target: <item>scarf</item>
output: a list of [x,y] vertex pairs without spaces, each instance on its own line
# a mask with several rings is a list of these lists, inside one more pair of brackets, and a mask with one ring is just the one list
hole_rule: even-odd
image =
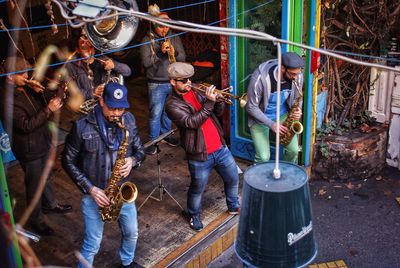
[[99,129],[99,133],[101,137],[105,143],[108,147],[114,150],[118,150],[118,149],[123,138],[123,133],[122,129],[118,127],[116,123],[111,123],[106,120],[102,112],[102,109],[100,105],[95,106],[95,116]]

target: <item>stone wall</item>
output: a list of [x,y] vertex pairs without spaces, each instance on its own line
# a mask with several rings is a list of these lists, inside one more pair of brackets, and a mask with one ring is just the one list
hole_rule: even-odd
[[[314,158],[312,168],[311,179],[340,180],[362,179],[370,177],[378,173],[383,168],[385,164],[387,140],[387,126],[383,125],[379,125],[371,128],[370,133],[363,133],[358,130],[354,130],[341,136],[335,135],[324,137],[315,143],[314,148]],[[321,143],[325,149],[323,154],[321,150]]]

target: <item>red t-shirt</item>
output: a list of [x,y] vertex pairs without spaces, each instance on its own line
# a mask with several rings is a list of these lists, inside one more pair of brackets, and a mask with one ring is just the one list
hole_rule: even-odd
[[[206,147],[208,155],[218,150],[221,146],[222,145],[220,137],[217,129],[210,117],[203,123],[201,127],[203,134]],[[194,92],[192,90],[187,93],[183,95],[183,99],[194,107],[196,111],[199,111],[202,107],[202,105],[197,98]]]

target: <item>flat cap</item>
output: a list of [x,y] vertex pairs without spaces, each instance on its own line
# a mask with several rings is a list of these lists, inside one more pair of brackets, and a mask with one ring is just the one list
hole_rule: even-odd
[[304,65],[304,61],[297,53],[293,52],[288,52],[282,55],[282,65],[290,69],[303,68],[305,64]]
[[31,68],[32,68],[31,64],[23,58],[18,56],[10,56],[12,57],[8,57],[4,62],[4,69],[7,73],[12,72],[17,72],[27,70]]
[[194,68],[191,64],[180,62],[176,62],[169,65],[167,70],[169,78],[172,79],[180,79],[189,78],[193,76],[194,72]]

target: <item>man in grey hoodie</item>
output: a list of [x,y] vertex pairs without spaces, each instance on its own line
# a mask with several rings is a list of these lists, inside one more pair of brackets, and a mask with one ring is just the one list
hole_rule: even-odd
[[[270,150],[269,131],[270,129],[275,133],[282,135],[288,132],[288,128],[281,124],[277,130],[276,117],[276,109],[279,104],[280,108],[280,122],[284,122],[287,117],[288,113],[299,95],[303,84],[303,79],[302,69],[304,66],[304,61],[299,55],[293,52],[289,52],[282,55],[282,67],[279,69],[277,59],[270,60],[263,63],[253,72],[247,91],[248,95],[248,101],[246,106],[246,110],[248,115],[248,123],[255,149],[255,162],[262,162],[269,161],[270,157]],[[299,148],[297,133],[291,141],[284,149],[284,160],[297,164]],[[280,70],[281,74],[281,84],[280,103],[277,103],[277,77]],[[300,108],[294,111],[294,120],[300,120],[302,113]],[[300,100],[299,108],[302,104]]]
[[[167,70],[169,64],[175,61],[184,62],[186,58],[186,55],[180,37],[170,31],[169,27],[153,23],[148,33],[141,42],[146,44],[140,48],[142,64],[146,70],[146,74],[148,81],[149,105],[150,112],[149,119],[149,139],[152,140],[158,137],[158,136],[171,130],[171,121],[165,112],[164,106],[167,99],[172,91],[172,87],[169,81]],[[171,135],[164,139],[170,146],[178,146],[180,142]],[[155,144],[146,148],[146,154],[156,154],[156,149]],[[167,13],[161,12],[158,17],[162,19],[169,19]]]

